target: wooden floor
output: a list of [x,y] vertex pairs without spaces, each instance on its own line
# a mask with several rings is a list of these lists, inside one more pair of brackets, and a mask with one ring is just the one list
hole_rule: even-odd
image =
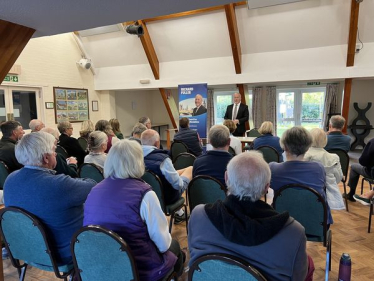
[[[338,277],[339,261],[342,253],[350,253],[352,260],[352,280],[366,281],[367,280],[374,280],[374,224],[373,227],[373,233],[367,233],[369,210],[369,206],[364,206],[357,202],[353,203],[349,201],[349,213],[345,211],[332,211],[334,223],[331,227],[332,231],[332,269],[330,273],[329,280],[337,281]],[[316,269],[314,275],[314,280],[324,280],[325,268],[325,259],[326,249],[319,243],[314,243],[308,242],[307,249],[309,255],[313,258]],[[188,248],[185,224],[173,225],[172,236],[180,242],[182,248]],[[26,276],[25,280],[58,280],[53,274],[42,272],[32,267]],[[5,281],[17,281],[17,272],[11,265],[10,260],[4,260],[4,265]],[[182,280],[187,280],[187,272],[182,276]],[[369,188],[366,184],[365,191]],[[341,191],[343,190],[341,185]],[[95,281],[101,280],[91,280]]]

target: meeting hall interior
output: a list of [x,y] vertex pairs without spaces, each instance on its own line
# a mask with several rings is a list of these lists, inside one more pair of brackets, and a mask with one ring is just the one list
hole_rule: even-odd
[[[252,0],[233,2],[226,0],[186,1],[165,0],[130,1],[126,0],[54,1],[18,0],[0,2],[0,122],[16,120],[26,134],[18,142],[34,131],[30,121],[36,119],[52,131],[62,134],[70,130],[69,138],[82,138],[82,124],[90,120],[97,127],[91,131],[102,131],[106,142],[107,136],[112,148],[105,146],[100,153],[113,148],[136,150],[131,143],[121,141],[126,148],[116,144],[107,131],[108,126],[113,126],[111,132],[119,138],[135,138],[147,146],[157,146],[133,134],[142,117],[149,121],[149,126],[159,134],[159,143],[164,150],[171,150],[174,138],[180,129],[180,119],[187,116],[191,128],[203,119],[195,116],[196,95],[186,108],[182,102],[181,89],[204,84],[203,105],[208,109],[197,137],[204,155],[217,148],[209,139],[217,125],[222,125],[227,118],[235,122],[236,110],[232,117],[226,118],[228,107],[236,104],[235,95],[248,109],[248,117],[245,121],[245,133],[240,136],[240,154],[233,152],[233,159],[254,150],[255,138],[267,134],[279,137],[282,149],[277,162],[289,162],[287,140],[291,129],[303,127],[305,132],[314,141],[308,145],[315,147],[316,127],[330,133],[331,120],[335,115],[342,116],[344,121],[339,133],[350,137],[350,147],[343,153],[348,157],[344,161],[338,156],[343,173],[336,183],[343,208],[331,208],[333,223],[329,221],[328,194],[325,205],[322,243],[315,242],[307,236],[306,253],[314,262],[314,280],[338,280],[342,253],[349,253],[351,260],[351,280],[374,280],[374,234],[370,227],[374,200],[363,198],[374,186],[374,162],[370,165],[363,164],[362,156],[371,144],[374,134],[374,0]],[[170,211],[162,210],[168,216],[163,217],[173,240],[178,242],[185,258],[182,276],[168,274],[170,280],[191,280],[190,245],[193,222],[188,222],[192,202],[186,185],[182,190],[183,207],[181,212],[186,218],[179,223],[171,221]],[[3,259],[0,265],[0,281],[22,280],[12,262],[12,249],[4,246],[4,233],[2,229]],[[48,272],[30,264],[24,280],[58,280],[53,271]],[[356,193],[349,193],[353,166],[369,167],[369,175],[359,173]],[[267,188],[260,200],[270,206],[277,192]],[[66,159],[78,167],[84,160],[68,151]],[[268,278],[256,280],[278,280],[256,263],[251,265]],[[90,149],[97,144],[89,137],[84,152],[94,154],[99,152]],[[267,120],[272,123],[271,132],[257,132]],[[143,268],[139,267],[140,280],[157,280],[152,277],[144,277]],[[7,204],[5,179],[3,210],[13,204]],[[111,121],[104,129],[97,128],[102,120]],[[257,161],[256,155],[251,152],[248,161]],[[116,132],[112,120],[117,120],[120,126]],[[175,171],[179,171],[170,152]],[[229,197],[225,184],[219,183]],[[280,280],[298,280],[293,277],[285,278]],[[111,176],[105,172],[101,171],[106,178]],[[272,176],[276,173],[270,164]],[[374,160],[373,149],[369,157]]]

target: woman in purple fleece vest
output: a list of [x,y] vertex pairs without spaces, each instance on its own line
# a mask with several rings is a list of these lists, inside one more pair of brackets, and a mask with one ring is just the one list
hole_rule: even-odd
[[183,258],[178,242],[172,239],[168,229],[168,224],[166,218],[161,209],[159,201],[155,193],[148,184],[144,183],[140,178],[145,172],[142,148],[136,141],[126,140],[121,140],[112,147],[107,157],[104,167],[104,173],[105,179],[93,188],[86,200],[84,212],[84,225],[100,225],[116,232],[127,242],[131,249],[139,272],[140,280],[161,280],[173,267],[180,275],[183,270]]

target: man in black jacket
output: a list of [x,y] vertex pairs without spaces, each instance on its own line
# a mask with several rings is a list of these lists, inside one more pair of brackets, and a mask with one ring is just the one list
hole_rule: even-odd
[[15,145],[17,141],[21,139],[25,133],[22,126],[19,122],[15,121],[6,121],[1,124],[1,129],[3,136],[0,142],[0,160],[4,162],[8,166],[9,172],[12,172],[19,169],[23,167],[17,160],[15,156]]
[[241,96],[239,93],[235,93],[234,96],[234,104],[228,106],[224,117],[225,120],[233,120],[237,127],[233,134],[235,136],[243,136],[246,130],[245,126],[245,122],[249,120],[249,115],[248,106],[242,103],[241,102]]
[[185,117],[184,117],[179,120],[179,131],[175,134],[174,139],[175,140],[183,142],[187,146],[189,150],[193,155],[198,156],[202,154],[202,144],[198,132],[189,128],[189,119]]

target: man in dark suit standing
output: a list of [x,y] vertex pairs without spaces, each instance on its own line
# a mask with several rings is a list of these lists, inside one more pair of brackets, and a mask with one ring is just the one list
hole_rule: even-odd
[[201,95],[199,94],[198,93],[195,97],[195,103],[196,107],[193,110],[192,116],[197,116],[206,113],[207,111],[206,106],[205,108],[203,104],[202,106],[203,99]]
[[235,136],[243,136],[246,130],[245,126],[245,122],[249,120],[249,115],[248,106],[244,104],[241,103],[241,96],[239,93],[235,93],[234,96],[234,104],[228,106],[224,117],[225,120],[233,120],[237,127],[233,134]]

